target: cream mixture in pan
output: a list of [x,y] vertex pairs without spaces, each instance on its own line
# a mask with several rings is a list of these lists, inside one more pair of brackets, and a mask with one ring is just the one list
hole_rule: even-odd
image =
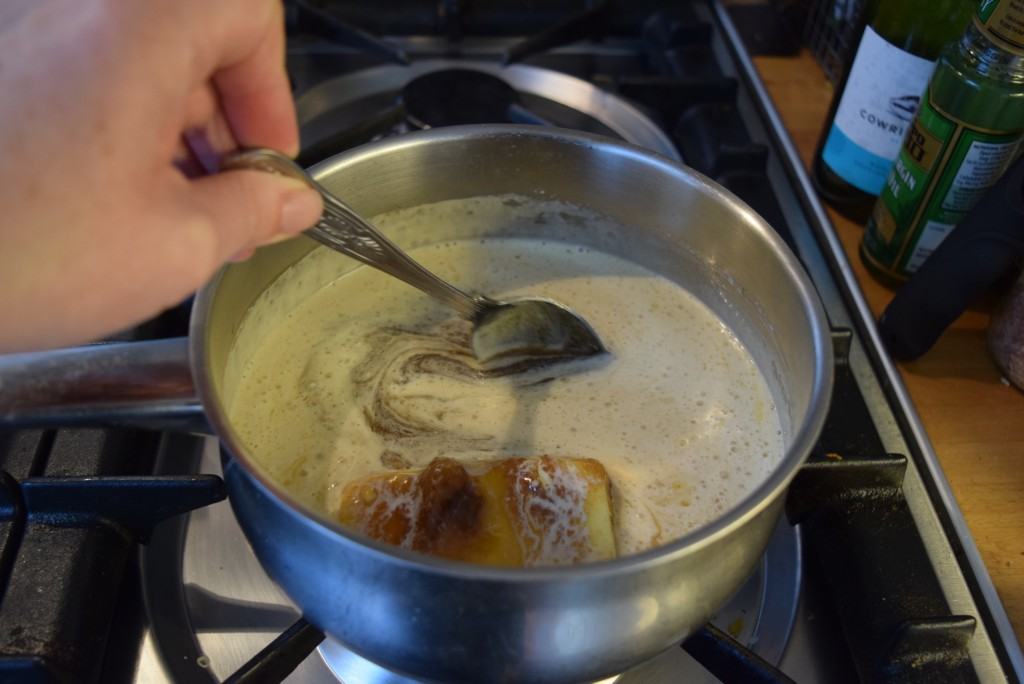
[[[603,361],[551,366],[514,362],[481,368],[468,352],[469,326],[441,304],[400,281],[361,265],[307,296],[301,296],[303,262],[281,277],[255,304],[248,318],[263,321],[265,329],[240,364],[229,412],[234,428],[266,471],[306,503],[336,516],[342,484],[385,470],[425,466],[438,455],[470,463],[512,456],[590,457],[602,462],[612,482],[617,543],[620,555],[668,542],[719,516],[764,481],[783,456],[783,435],[770,390],[749,353],[710,309],[677,284],[625,259],[565,242],[500,237],[481,240],[455,240],[415,248],[411,255],[436,273],[467,290],[504,298],[522,295],[549,297],[580,313],[596,329],[613,356]],[[384,229],[433,225],[507,210],[498,198],[473,198],[395,212],[375,219]],[[345,257],[314,252],[308,260]]]

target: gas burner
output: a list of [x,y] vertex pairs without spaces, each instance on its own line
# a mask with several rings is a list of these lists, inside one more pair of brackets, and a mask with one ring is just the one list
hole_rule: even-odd
[[531,112],[521,105],[518,92],[501,77],[481,71],[460,68],[435,71],[412,79],[401,90],[400,99],[405,109],[406,119],[413,127],[421,129],[454,125],[496,123],[522,123],[544,125],[547,121]]
[[525,123],[577,129],[628,141],[676,160],[682,160],[674,144],[657,123],[627,101],[576,77],[538,67],[522,65],[503,66],[483,61],[433,59],[417,61],[408,66],[387,65],[364,69],[322,82],[299,95],[296,106],[301,126],[303,152],[299,161],[308,165],[361,143],[418,128],[477,123]]

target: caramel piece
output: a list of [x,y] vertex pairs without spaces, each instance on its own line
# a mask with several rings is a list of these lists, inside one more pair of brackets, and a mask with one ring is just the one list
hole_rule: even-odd
[[602,465],[593,459],[557,459],[546,457],[516,458],[470,465],[475,475],[454,459],[436,458],[423,471],[405,471],[370,476],[347,484],[343,490],[339,517],[341,522],[381,541],[451,559],[501,566],[554,565],[616,557],[609,479]]

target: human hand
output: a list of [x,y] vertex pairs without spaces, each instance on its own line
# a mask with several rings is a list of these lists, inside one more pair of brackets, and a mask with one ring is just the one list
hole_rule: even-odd
[[0,186],[0,351],[15,351],[85,341],[136,323],[178,302],[203,284],[226,259],[246,254],[251,248],[301,231],[316,222],[322,208],[318,195],[298,182],[256,171],[234,171],[192,178],[182,170],[190,165],[181,156],[183,138],[195,141],[199,130],[222,152],[230,145],[273,147],[294,155],[298,149],[297,125],[284,67],[281,0],[89,0],[15,0],[0,7],[0,45],[4,56],[0,68]]

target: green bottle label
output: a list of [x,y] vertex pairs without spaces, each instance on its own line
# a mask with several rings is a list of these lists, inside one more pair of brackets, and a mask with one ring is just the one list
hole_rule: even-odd
[[988,38],[999,47],[1017,55],[1024,55],[1024,0],[982,0],[978,7],[978,11],[974,20],[977,27],[986,34]]
[[995,183],[1012,160],[1023,131],[994,131],[971,126],[941,110],[935,103],[929,88],[889,175],[866,229],[863,241],[864,254],[875,267],[897,278],[906,278],[914,272],[976,203],[987,189]]

